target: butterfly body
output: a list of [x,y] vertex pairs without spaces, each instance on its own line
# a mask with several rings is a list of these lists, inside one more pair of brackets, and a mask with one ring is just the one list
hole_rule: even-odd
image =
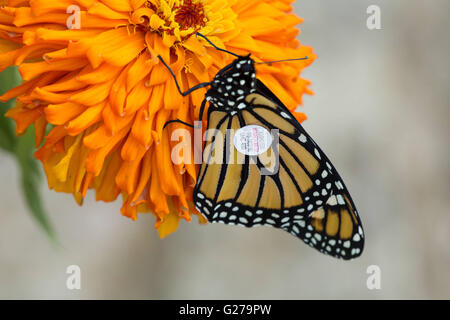
[[206,94],[205,98],[214,108],[225,111],[235,111],[241,109],[245,106],[244,100],[250,93],[255,92],[256,82],[256,72],[253,60],[249,57],[243,57],[234,60],[231,64],[223,68],[215,77],[211,83],[211,87]]
[[[326,156],[284,105],[264,84],[257,79],[254,60],[247,56],[238,58],[216,74],[204,99],[210,103],[208,111],[208,125],[203,152],[203,162],[200,169],[193,197],[196,208],[210,221],[247,226],[268,225],[285,230],[321,252],[338,258],[349,259],[355,258],[363,252],[364,234],[358,214],[351,198],[341,178]],[[261,134],[276,130],[277,139],[271,139],[272,147],[263,152],[251,155],[248,149],[259,142]],[[235,137],[239,131],[244,132],[244,149],[240,149]],[[277,160],[271,171],[267,169],[267,159],[275,156]]]

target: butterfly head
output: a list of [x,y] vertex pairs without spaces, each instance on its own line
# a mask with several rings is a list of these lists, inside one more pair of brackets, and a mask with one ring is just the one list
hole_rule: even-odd
[[206,95],[208,101],[212,102],[216,107],[227,110],[233,110],[238,106],[240,101],[244,100],[247,95],[255,91],[256,83],[256,73],[254,60],[248,55],[246,56],[241,56],[236,59],[229,65],[220,71],[216,76],[211,84],[211,88]]

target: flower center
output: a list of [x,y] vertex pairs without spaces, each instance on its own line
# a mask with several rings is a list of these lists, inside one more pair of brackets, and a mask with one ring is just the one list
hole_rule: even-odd
[[180,30],[185,30],[189,28],[193,28],[195,29],[200,28],[205,26],[207,20],[204,12],[204,8],[202,2],[195,2],[192,0],[185,0],[182,4],[178,6],[174,6],[175,16],[175,20],[180,26]]
[[177,34],[181,39],[185,39],[194,34],[206,26],[208,20],[202,0],[176,0],[172,1],[162,0],[158,2],[154,0],[148,0],[144,6],[151,9],[158,18],[157,19],[153,18],[150,19],[152,30],[161,32],[165,32],[172,35]]

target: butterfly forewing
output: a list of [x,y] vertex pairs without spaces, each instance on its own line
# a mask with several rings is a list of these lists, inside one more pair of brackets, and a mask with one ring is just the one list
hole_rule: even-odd
[[[345,259],[350,259],[360,255],[363,248],[363,231],[357,211],[341,178],[326,156],[289,111],[270,90],[257,80],[252,90],[246,90],[247,94],[228,104],[240,106],[232,111],[223,111],[227,101],[223,96],[236,96],[226,72],[222,74],[224,86],[219,88],[220,98],[214,99],[217,92],[210,93],[210,107],[208,113],[208,125],[202,163],[197,183],[194,192],[194,201],[197,209],[211,222],[220,222],[228,224],[239,224],[249,227],[257,225],[270,225],[284,230],[303,240],[307,244],[326,254]],[[238,150],[234,138],[237,131],[248,126],[262,128],[272,134],[272,145],[266,151],[256,155],[246,154]],[[266,159],[273,159],[276,154],[276,163]],[[240,79],[240,84],[249,83]]]

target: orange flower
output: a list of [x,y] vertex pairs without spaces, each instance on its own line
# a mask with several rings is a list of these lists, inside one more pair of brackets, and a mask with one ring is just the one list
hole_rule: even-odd
[[[190,163],[173,164],[170,156],[172,144],[169,140],[170,130],[162,130],[166,121],[177,118],[191,123],[198,118],[199,111],[206,89],[199,90],[186,97],[180,96],[168,71],[156,57],[161,55],[175,73],[184,90],[201,82],[207,82],[233,58],[216,50],[194,33],[201,32],[218,46],[242,55],[250,53],[256,61],[268,61],[309,56],[309,60],[258,66],[258,76],[292,111],[299,105],[303,93],[311,93],[307,87],[309,82],[298,77],[303,68],[310,64],[315,58],[311,48],[300,45],[296,38],[298,31],[295,26],[302,21],[293,14],[290,0],[67,0],[10,0],[0,11],[0,69],[17,64],[24,83],[0,97],[1,102],[17,97],[18,105],[6,114],[17,122],[17,135],[22,133],[33,123],[36,137],[36,157],[42,161],[50,188],[60,192],[72,193],[80,205],[88,189],[95,189],[97,200],[114,201],[120,193],[123,197],[122,214],[136,220],[139,212],[152,212],[157,218],[156,226],[162,238],[177,229],[180,217],[190,222],[192,214],[199,215],[191,203],[198,167]],[[307,117],[301,113],[294,113],[301,122]],[[50,124],[51,130],[44,136]]]

